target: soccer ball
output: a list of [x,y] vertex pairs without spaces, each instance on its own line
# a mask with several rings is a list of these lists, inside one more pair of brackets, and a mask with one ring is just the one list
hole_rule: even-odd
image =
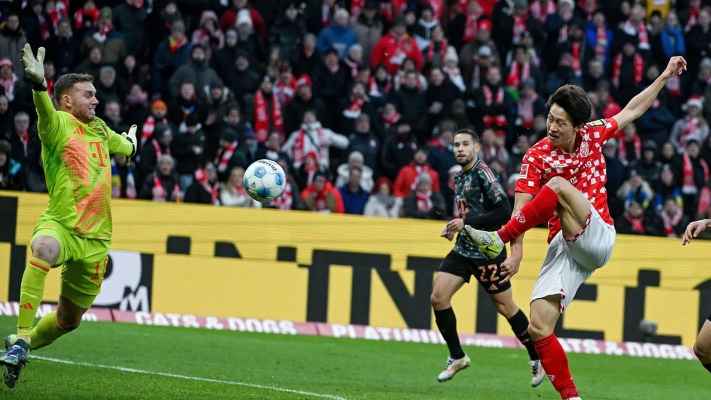
[[260,202],[267,202],[281,195],[284,189],[286,181],[286,176],[283,170],[279,164],[271,160],[265,159],[254,161],[246,170],[243,179],[243,185],[250,197]]

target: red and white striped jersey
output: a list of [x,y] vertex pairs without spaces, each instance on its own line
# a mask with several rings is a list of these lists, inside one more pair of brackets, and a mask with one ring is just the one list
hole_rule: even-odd
[[[578,131],[574,153],[568,153],[561,149],[553,146],[548,137],[543,138],[531,147],[524,156],[522,161],[520,175],[516,185],[516,192],[527,193],[535,196],[541,188],[552,178],[556,176],[563,177],[576,187],[592,204],[606,223],[612,225],[613,221],[609,212],[605,185],[607,181],[605,160],[602,150],[603,143],[614,136],[618,129],[617,123],[613,118],[590,121]],[[549,233],[548,242],[561,230],[559,217],[555,215],[548,221]]]

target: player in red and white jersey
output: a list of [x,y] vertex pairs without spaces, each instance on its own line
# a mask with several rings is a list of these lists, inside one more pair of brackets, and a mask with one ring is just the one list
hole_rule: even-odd
[[681,57],[672,57],[666,68],[654,82],[630,101],[623,110],[611,118],[588,122],[592,109],[590,101],[582,88],[572,85],[561,86],[548,100],[547,136],[534,145],[523,157],[519,180],[516,186],[514,212],[509,222],[496,232],[487,232],[464,226],[467,232],[483,254],[493,258],[505,249],[505,243],[511,242],[511,254],[500,266],[508,279],[518,272],[523,252],[523,238],[526,231],[545,222],[549,225],[549,248],[532,294],[529,331],[550,381],[563,399],[580,399],[569,369],[566,355],[554,333],[555,326],[561,314],[571,302],[582,283],[598,268],[602,267],[610,258],[615,241],[615,230],[608,209],[606,189],[606,166],[601,146],[618,131],[644,114],[653,103],[670,78],[686,70],[686,61]]

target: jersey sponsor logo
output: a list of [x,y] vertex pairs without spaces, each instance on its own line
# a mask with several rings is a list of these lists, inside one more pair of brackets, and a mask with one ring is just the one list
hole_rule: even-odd
[[520,171],[520,178],[528,178],[528,174],[529,164],[521,164]]
[[581,144],[580,151],[580,155],[583,157],[587,157],[590,155],[590,151],[588,142],[584,141]]

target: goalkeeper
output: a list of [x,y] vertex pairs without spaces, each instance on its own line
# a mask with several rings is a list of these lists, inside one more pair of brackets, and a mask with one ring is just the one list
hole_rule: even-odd
[[[3,381],[10,389],[14,387],[27,360],[29,351],[48,345],[61,336],[77,328],[82,317],[98,294],[105,274],[112,234],[110,202],[111,196],[111,153],[132,156],[136,153],[135,125],[131,126],[128,133],[116,134],[95,113],[98,102],[91,75],[69,73],[58,78],[54,87],[54,99],[57,109],[48,95],[43,64],[45,49],[40,46],[36,58],[28,43],[22,50],[22,61],[26,76],[33,83],[33,98],[38,118],[38,131],[42,146],[42,162],[49,194],[49,204],[34,228],[31,243],[31,255],[22,276],[17,334],[5,338],[6,351],[0,358],[0,362],[4,367]],[[61,294],[56,311],[45,315],[33,327],[36,311],[43,297],[46,276],[50,269],[61,266]]]

